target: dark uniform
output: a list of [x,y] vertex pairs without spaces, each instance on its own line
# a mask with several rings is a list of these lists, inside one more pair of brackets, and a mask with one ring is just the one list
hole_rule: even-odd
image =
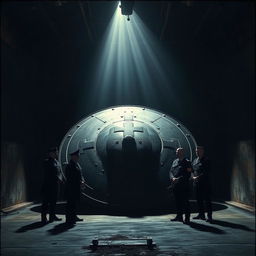
[[47,221],[46,215],[48,211],[48,207],[49,209],[50,221],[52,221],[56,219],[55,212],[56,205],[59,187],[59,183],[62,178],[62,175],[59,162],[55,159],[51,157],[50,157],[46,159],[45,159],[43,164],[44,172],[44,179],[42,189],[42,195],[43,199],[42,202],[42,206],[41,217],[43,222]]
[[190,215],[189,194],[189,183],[190,173],[187,169],[187,168],[191,168],[191,163],[188,159],[184,158],[183,160],[179,160],[178,158],[173,161],[171,169],[169,175],[171,180],[174,176],[174,178],[180,178],[179,180],[175,181],[175,185],[173,187],[173,191],[175,199],[177,212],[177,217],[175,218],[182,220],[182,214],[185,214],[185,220],[189,221]]
[[81,193],[81,186],[83,179],[81,172],[81,166],[76,162],[71,159],[69,163],[66,167],[65,173],[66,175],[66,195],[67,199],[66,214],[66,222],[73,223],[75,222],[77,218],[76,213],[77,215],[77,208]]
[[195,189],[198,207],[200,217],[205,218],[205,214],[204,203],[205,201],[206,210],[208,214],[208,219],[212,219],[212,214],[211,193],[210,176],[210,162],[208,158],[203,156],[201,159],[198,157],[194,160],[192,164],[193,168],[192,172],[194,177],[198,177],[198,179],[194,180],[193,184]]

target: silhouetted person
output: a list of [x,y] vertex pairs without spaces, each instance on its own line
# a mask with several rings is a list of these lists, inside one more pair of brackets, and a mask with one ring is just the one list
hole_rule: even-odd
[[176,150],[176,154],[178,158],[173,161],[171,169],[169,174],[171,181],[173,184],[173,191],[175,199],[177,214],[175,218],[170,220],[173,221],[179,221],[183,222],[183,214],[185,214],[185,219],[184,223],[189,225],[190,221],[190,211],[189,198],[188,200],[189,194],[189,179],[191,175],[192,168],[191,167],[191,162],[187,159],[184,156],[184,152],[183,148],[179,148]]
[[62,220],[56,216],[55,213],[56,204],[58,195],[59,187],[59,182],[63,182],[64,178],[60,168],[60,165],[57,159],[58,159],[58,149],[59,148],[55,147],[54,148],[50,148],[48,152],[48,158],[45,159],[43,163],[44,175],[43,183],[42,188],[42,200],[41,219],[42,223],[46,223],[47,221],[47,214],[49,210],[49,220],[50,222]]
[[[208,158],[204,155],[204,148],[201,146],[197,146],[196,151],[197,158],[195,158],[192,164],[193,168],[192,175],[194,188],[195,188],[197,202],[198,208],[198,215],[192,219],[200,219],[205,220],[205,209],[206,207],[207,215],[207,222],[212,222],[212,212],[211,193],[210,176],[209,178],[210,172],[210,162]],[[204,204],[205,202],[205,206],[204,208]]]
[[76,221],[83,221],[83,219],[78,218],[76,214],[77,214],[77,209],[81,194],[81,187],[84,182],[81,172],[81,167],[78,162],[79,158],[79,150],[76,151],[70,154],[71,158],[69,163],[66,167],[65,173],[66,177],[66,195],[67,199],[66,212],[66,223],[71,224],[75,224]]

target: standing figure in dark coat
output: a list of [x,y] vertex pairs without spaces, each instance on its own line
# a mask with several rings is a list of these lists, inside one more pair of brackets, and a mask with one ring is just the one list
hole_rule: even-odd
[[83,179],[81,171],[81,167],[78,162],[79,158],[79,150],[76,151],[70,154],[71,158],[69,163],[66,167],[65,173],[66,177],[66,195],[67,199],[66,212],[66,223],[71,224],[75,224],[75,222],[79,221],[83,221],[83,219],[78,218],[76,214],[77,214],[77,209],[80,198],[81,192],[81,187],[84,183],[84,179]]
[[42,195],[43,199],[42,202],[41,219],[42,223],[46,223],[47,222],[47,218],[46,216],[49,208],[49,220],[50,222],[62,220],[56,216],[55,213],[56,204],[58,195],[59,187],[59,183],[64,181],[64,177],[61,171],[59,162],[58,161],[58,149],[59,148],[55,147],[54,148],[50,148],[48,152],[48,158],[45,159],[43,164],[44,172],[44,177],[42,189]]
[[210,176],[209,178],[210,172],[210,162],[208,158],[204,155],[204,148],[201,146],[197,146],[196,151],[197,158],[195,158],[192,164],[193,168],[192,176],[193,180],[193,184],[195,189],[197,201],[198,209],[198,215],[192,219],[200,219],[205,220],[205,213],[204,202],[206,207],[207,215],[207,219],[206,221],[211,223],[212,221],[212,212],[211,193]]
[[192,168],[191,167],[191,162],[187,159],[184,156],[184,152],[183,148],[179,148],[176,150],[176,154],[178,158],[173,161],[171,169],[169,174],[172,184],[173,192],[175,199],[177,214],[175,218],[170,220],[173,221],[178,221],[183,222],[183,214],[185,214],[185,219],[184,224],[189,224],[190,222],[190,216],[189,193],[189,179],[191,175]]

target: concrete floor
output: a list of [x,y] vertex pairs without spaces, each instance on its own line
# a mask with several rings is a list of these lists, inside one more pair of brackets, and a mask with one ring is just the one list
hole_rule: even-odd
[[[104,255],[162,255],[183,256],[187,255],[206,256],[228,255],[237,256],[248,256],[255,255],[255,216],[253,214],[229,205],[218,203],[214,203],[214,212],[213,216],[215,220],[214,224],[209,224],[201,220],[193,220],[190,226],[179,223],[173,223],[168,220],[176,215],[174,214],[168,214],[133,218],[124,216],[115,216],[94,214],[78,215],[86,221],[77,223],[74,227],[66,227],[63,221],[50,223],[43,226],[40,223],[40,214],[38,205],[33,205],[17,211],[5,216],[1,216],[1,255],[6,256],[14,256],[79,255],[89,255],[93,256]],[[150,250],[145,246],[135,246],[137,242],[144,243],[144,241],[117,241],[116,238],[125,238],[146,237],[151,236],[157,246],[154,250]],[[109,243],[110,246],[100,247],[95,251],[91,251],[89,246],[95,237],[102,238],[111,238],[112,242],[100,242],[100,244],[105,244]],[[63,212],[63,205],[59,205],[58,216],[64,219]],[[129,244],[129,246],[123,246],[120,244]],[[191,217],[195,216],[194,212]]]

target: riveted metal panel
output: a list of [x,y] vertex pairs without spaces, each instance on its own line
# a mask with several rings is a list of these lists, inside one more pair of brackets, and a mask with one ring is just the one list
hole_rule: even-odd
[[[77,149],[80,149],[80,164],[82,168],[83,175],[86,181],[87,185],[83,192],[84,196],[93,201],[103,204],[108,204],[109,200],[109,179],[110,167],[115,165],[109,161],[117,161],[115,167],[126,168],[127,163],[122,163],[125,149],[134,150],[134,159],[140,159],[138,164],[143,171],[147,174],[148,162],[152,161],[149,156],[151,154],[155,161],[153,169],[157,184],[155,187],[164,192],[169,183],[169,172],[172,162],[176,158],[175,152],[178,147],[183,147],[187,158],[191,160],[195,157],[195,153],[196,142],[189,130],[177,120],[165,114],[149,108],[138,106],[118,106],[99,111],[81,120],[70,129],[64,137],[60,146],[59,157],[61,161],[63,170],[69,159],[69,153]],[[161,191],[159,200],[164,197]],[[112,159],[110,154],[114,154]],[[131,156],[129,161],[133,161]],[[143,168],[144,164],[145,160],[145,168]]]

